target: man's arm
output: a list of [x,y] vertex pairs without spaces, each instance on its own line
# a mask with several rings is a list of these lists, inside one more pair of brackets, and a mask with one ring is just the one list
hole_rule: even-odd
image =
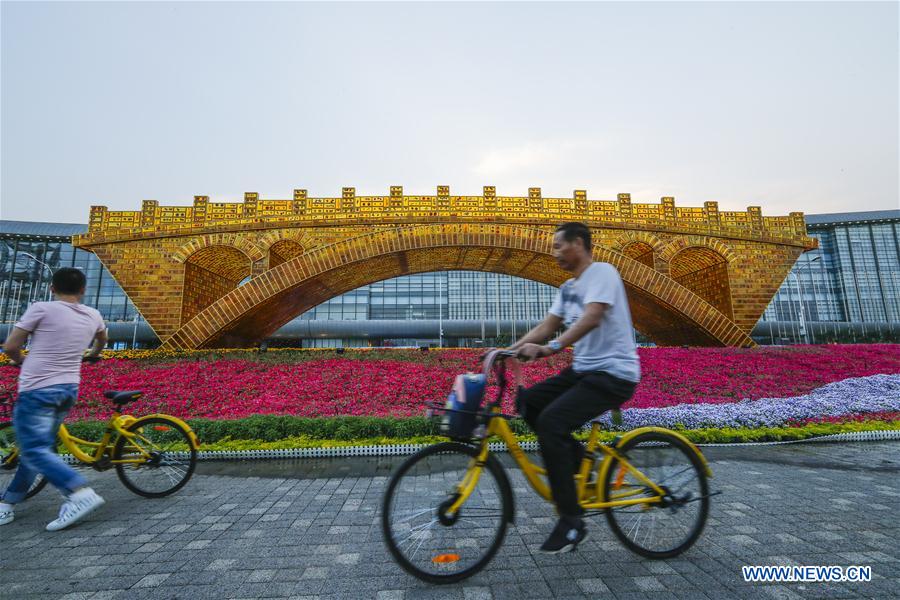
[[[587,303],[582,316],[558,338],[561,350],[575,343],[599,324],[608,305],[601,303]],[[528,343],[521,348],[520,354],[527,360],[551,355],[555,352],[547,346],[542,346],[535,343]]]
[[583,314],[577,321],[558,338],[561,348],[565,348],[574,344],[590,331],[599,325],[607,308],[607,304],[597,303],[590,303],[585,305]]
[[96,334],[94,339],[88,356],[93,357],[99,356],[108,343],[108,336],[107,329],[105,328]]
[[3,351],[14,363],[18,365],[22,363],[23,359],[21,352],[30,333],[27,331],[18,327],[14,327],[3,346]]
[[549,312],[542,322],[533,328],[508,349],[512,351],[517,350],[526,344],[532,343],[534,344],[546,342],[562,325],[562,318]]

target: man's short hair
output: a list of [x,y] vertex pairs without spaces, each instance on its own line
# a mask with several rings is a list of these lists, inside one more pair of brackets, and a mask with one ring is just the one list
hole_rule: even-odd
[[53,275],[52,284],[54,289],[57,293],[66,294],[77,294],[82,293],[86,285],[86,277],[82,271],[76,268],[68,267],[58,269]]
[[563,239],[570,243],[577,238],[579,238],[583,241],[584,247],[589,254],[591,251],[591,233],[589,229],[585,224],[578,222],[567,222],[557,227],[556,232],[563,232]]

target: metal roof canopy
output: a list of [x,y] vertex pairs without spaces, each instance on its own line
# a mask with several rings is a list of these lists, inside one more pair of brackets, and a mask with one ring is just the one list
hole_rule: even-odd
[[893,221],[900,220],[900,210],[882,210],[878,211],[862,211],[841,213],[819,214],[811,214],[803,215],[808,226],[821,227],[842,224]]
[[14,237],[22,239],[35,238],[45,239],[50,238],[66,238],[63,240],[53,240],[70,242],[72,235],[84,233],[88,230],[87,224],[52,223],[0,220],[0,235],[7,237]]

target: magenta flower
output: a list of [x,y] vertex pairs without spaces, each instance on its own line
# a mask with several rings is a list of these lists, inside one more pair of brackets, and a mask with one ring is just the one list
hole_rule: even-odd
[[[478,350],[451,350],[422,354],[416,351],[397,350],[386,353],[310,359],[292,364],[270,364],[244,359],[184,360],[158,364],[137,360],[112,359],[84,368],[79,402],[71,413],[70,420],[106,419],[113,408],[101,393],[109,389],[144,389],[145,398],[128,409],[137,414],[164,412],[187,418],[196,417],[234,419],[257,414],[282,414],[315,417],[346,415],[373,416],[421,416],[427,404],[445,399],[456,373],[478,370]],[[636,394],[625,408],[655,408],[694,403],[732,403],[740,400],[800,396],[829,383],[852,377],[900,373],[900,345],[830,345],[782,348],[764,347],[752,349],[676,348],[640,349],[643,378]],[[526,385],[531,385],[563,369],[571,358],[567,352],[525,367]],[[14,389],[17,369],[0,366],[0,388]],[[511,399],[506,399],[505,410],[513,411]]]

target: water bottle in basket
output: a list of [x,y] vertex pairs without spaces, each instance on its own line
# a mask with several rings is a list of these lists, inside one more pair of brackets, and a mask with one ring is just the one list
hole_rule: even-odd
[[441,422],[441,432],[452,439],[463,440],[471,439],[477,423],[477,414],[480,410],[484,397],[486,382],[485,374],[468,373],[459,375],[455,379],[454,384],[445,405],[445,412]]

